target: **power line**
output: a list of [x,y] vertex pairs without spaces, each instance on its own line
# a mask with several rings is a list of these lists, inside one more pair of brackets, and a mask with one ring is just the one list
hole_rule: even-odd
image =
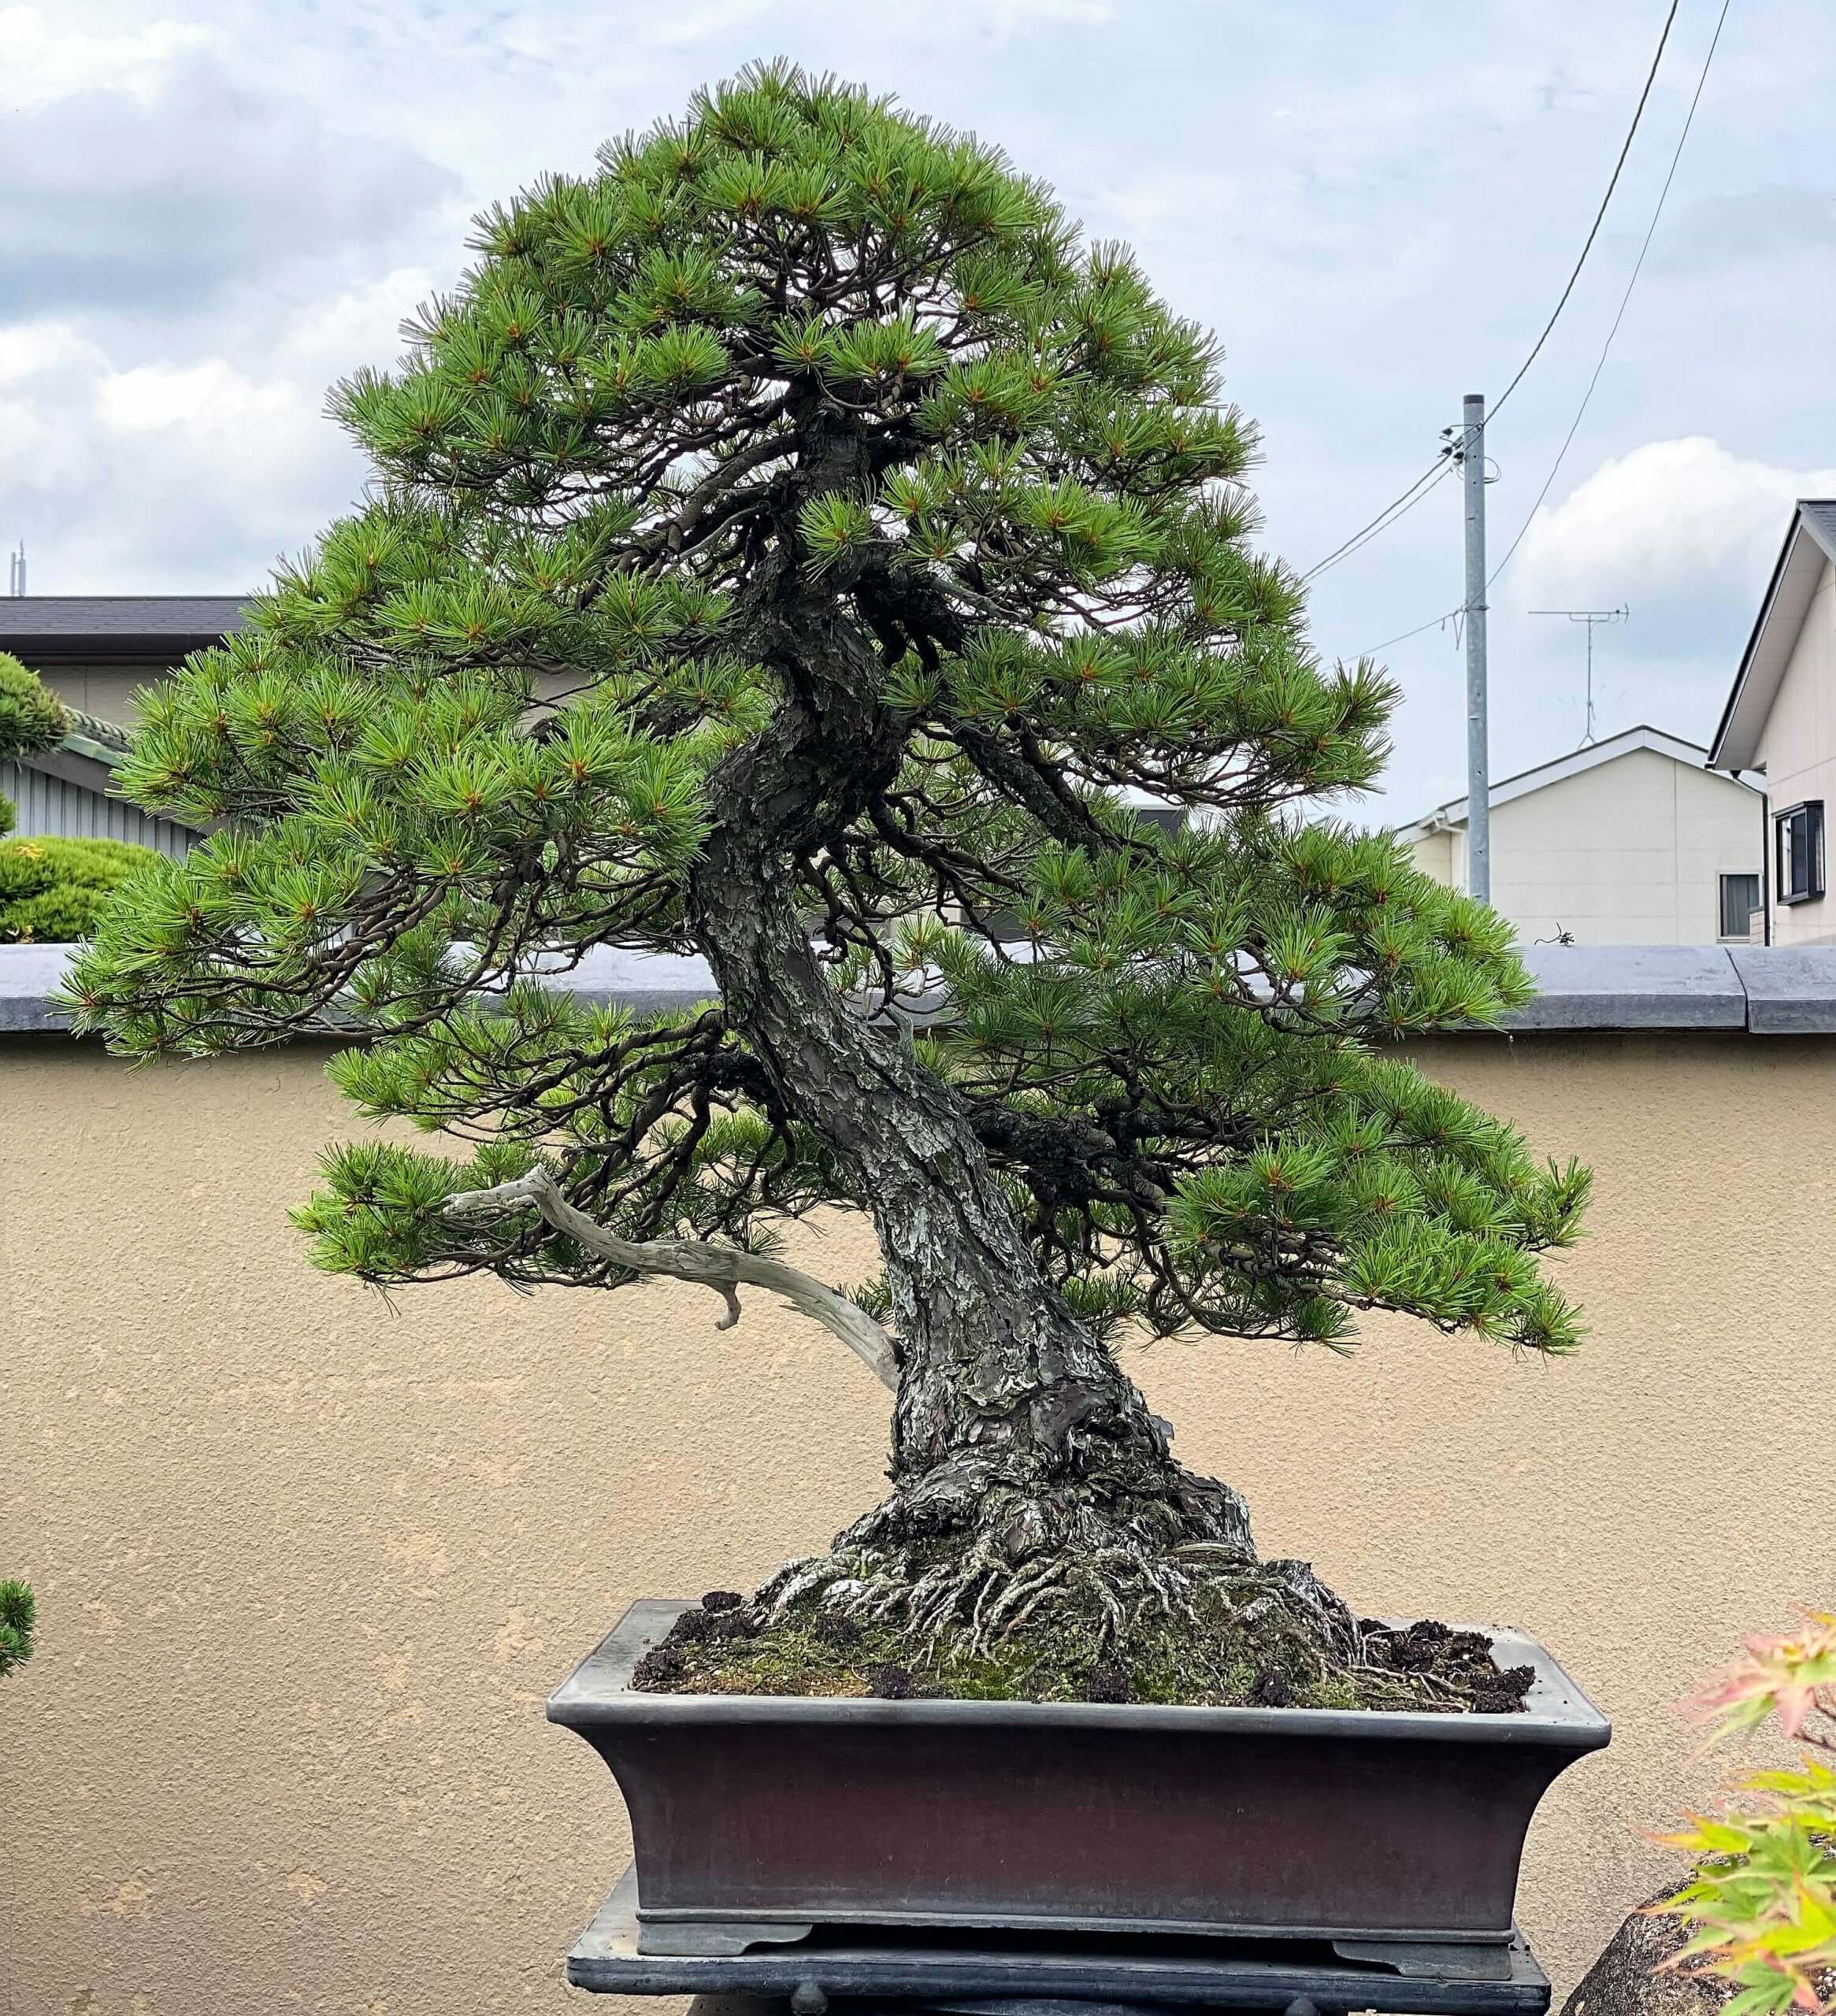
[[[1550,317],[1505,392],[1490,409],[1494,418],[1536,358],[1570,298],[1601,225],[1645,110],[1679,2],[1673,0],[1631,123],[1606,191],[1577,262]],[[1452,465],[1446,452],[1367,522],[1301,576],[1302,582],[1310,581],[1352,554],[1388,528],[1422,501]]]
[[1382,510],[1301,576],[1303,582],[1312,580],[1381,532],[1419,500],[1448,466],[1445,450],[1436,460]]
[[1413,628],[1382,641],[1359,653],[1359,658],[1368,658],[1396,643],[1405,641],[1448,621],[1460,617],[1463,613],[1463,606],[1432,618]]
[[1349,557],[1422,502],[1453,466],[1450,454],[1445,450],[1405,491],[1365,524],[1302,576],[1302,581],[1310,581]]
[[1530,367],[1556,324],[1574,289],[1603,222],[1647,104],[1678,9],[1678,0],[1672,0],[1645,82],[1611,178],[1578,258],[1555,308],[1525,361],[1498,399],[1491,406],[1488,419],[1494,419]]
[[1488,587],[1503,573],[1547,497],[1586,412],[1622,323],[1656,230],[1699,105],[1732,0],[1724,2],[1657,202],[1618,309],[1575,415],[1550,470],[1525,521],[1488,581]]
[[[1488,589],[1500,578],[1519,547],[1549,494],[1586,412],[1628,307],[1667,199],[1708,76],[1732,2],[1724,1],[1660,194],[1622,299],[1575,417],[1549,473],[1530,511],[1508,549],[1486,579]],[[1463,604],[1361,652],[1359,657],[1369,657],[1453,619],[1456,619],[1463,613]],[[1667,38],[1671,21],[1677,10],[1674,3],[1663,33]],[[1522,369],[1506,391],[1512,390],[1523,374]],[[1534,349],[1523,369],[1526,369],[1536,353]],[[1658,54],[1661,56],[1664,41],[1660,38]],[[1641,113],[1645,98],[1641,97],[1639,109]],[[1592,244],[1595,232],[1589,232],[1588,244]],[[1646,95],[1650,89],[1650,79],[1647,77]],[[1656,65],[1655,58],[1651,75],[1655,76]],[[1567,301],[1568,290],[1565,290],[1562,300]],[[1599,217],[1596,219],[1595,232],[1598,230]],[[1539,338],[1537,347],[1541,349],[1542,339]],[[1638,122],[1635,115],[1634,131]],[[1604,202],[1600,215],[1605,214]],[[1619,171],[1615,167],[1615,181]],[[1622,150],[1621,164],[1626,157]],[[1584,246],[1582,258],[1587,255]]]

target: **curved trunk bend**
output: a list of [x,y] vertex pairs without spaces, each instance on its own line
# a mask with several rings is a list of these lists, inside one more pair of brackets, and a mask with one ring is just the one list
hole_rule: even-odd
[[[782,557],[752,600],[753,648],[782,678],[786,702],[771,727],[732,754],[709,778],[711,825],[688,891],[692,932],[719,982],[725,1014],[744,1034],[789,1110],[824,1136],[872,1213],[888,1278],[901,1357],[893,1432],[892,1496],[844,1539],[848,1544],[911,1550],[929,1539],[972,1534],[977,1555],[1007,1562],[1118,1546],[1148,1553],[1194,1540],[1250,1550],[1248,1514],[1235,1492],[1184,1471],[1132,1381],[1068,1310],[1039,1269],[957,1096],[892,1035],[869,1027],[825,982],[789,885],[794,865],[813,857],[896,776],[907,730],[880,700],[885,667],[854,623],[802,580],[793,526],[786,524]],[[872,472],[859,431],[810,413],[793,497],[862,485]]]
[[1011,1564],[1039,1554],[1115,1547],[1152,1551],[1199,1540],[1251,1551],[1248,1514],[1238,1494],[1179,1466],[1140,1392],[1105,1348],[1070,1314],[1038,1268],[958,1099],[895,1037],[867,1026],[826,984],[792,905],[753,882],[725,878],[703,885],[699,932],[732,1016],[792,1109],[826,1139],[871,1209],[891,1291],[901,1361],[893,1430],[892,1496],[845,1538],[854,1544],[904,1544],[974,1531]]

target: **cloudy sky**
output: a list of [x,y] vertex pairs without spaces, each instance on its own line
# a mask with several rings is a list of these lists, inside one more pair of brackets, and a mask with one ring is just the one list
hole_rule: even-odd
[[[779,52],[863,81],[988,138],[1051,181],[1094,235],[1129,237],[1174,303],[1220,331],[1232,395],[1263,426],[1267,542],[1303,568],[1321,559],[1429,465],[1467,390],[1500,392],[1554,305],[1606,183],[1664,20],[1663,0],[69,0],[0,6],[0,545],[26,541],[34,592],[238,590],[350,502],[361,469],[320,411],[325,384],[360,362],[390,358],[402,313],[458,271],[467,217],[548,168],[581,171],[603,138],[677,109],[695,83]],[[1620,302],[1713,33],[1721,0],[1681,0],[1658,86],[1594,254],[1554,335],[1493,429],[1493,552],[1529,528],[1492,598],[1495,775],[1571,749],[1582,734],[1581,632],[1532,609],[1628,605],[1630,622],[1598,640],[1600,731],[1645,720],[1701,741],[1712,728],[1795,495],[1836,493],[1836,11],[1824,0],[1735,0],[1659,232],[1590,406],[1540,512],[1531,517]],[[1404,820],[1463,788],[1462,670],[1451,627],[1430,622],[1461,595],[1459,485],[1445,481],[1389,532],[1319,577],[1311,610],[1320,650],[1349,657],[1427,622],[1382,654],[1406,689],[1385,817]]]

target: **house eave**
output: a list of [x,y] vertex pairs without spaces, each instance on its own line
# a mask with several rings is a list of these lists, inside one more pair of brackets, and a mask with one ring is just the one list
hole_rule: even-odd
[[54,748],[20,755],[13,759],[24,769],[30,769],[105,796],[120,797],[121,794],[113,789],[113,760],[97,745],[77,738],[71,738]]
[[244,596],[209,595],[72,595],[0,598],[0,647],[38,669],[79,665],[135,665],[169,668],[193,651],[215,647],[247,621]]
[[195,632],[41,633],[0,633],[0,647],[38,671],[81,665],[143,665],[169,667],[195,651],[213,648],[222,643],[225,632],[217,630]]
[[[1570,752],[1491,784],[1488,803],[1494,811],[1515,800],[1639,750],[1650,750],[1697,769],[1708,769],[1708,750],[1647,724],[1640,724],[1582,749]],[[1415,820],[1392,830],[1405,843],[1415,843],[1443,831],[1466,826],[1469,801],[1463,796],[1444,802]],[[1756,793],[1756,788],[1743,777],[1732,776],[1730,780]]]
[[1761,736],[1826,562],[1836,562],[1836,543],[1805,506],[1833,508],[1830,500],[1801,499],[1797,502],[1709,750],[1708,768],[1732,772],[1754,768]]

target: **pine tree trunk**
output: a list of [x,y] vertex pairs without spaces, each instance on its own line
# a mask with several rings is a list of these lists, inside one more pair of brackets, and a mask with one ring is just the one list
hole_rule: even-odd
[[863,438],[846,421],[813,407],[799,413],[803,446],[778,550],[759,574],[745,613],[750,648],[780,676],[786,701],[770,727],[733,752],[707,780],[713,825],[688,892],[690,929],[720,982],[725,1013],[749,1043],[790,1113],[825,1139],[872,1212],[888,1276],[902,1362],[893,1431],[893,1495],[853,1536],[893,1544],[974,1530],[1009,1562],[1087,1544],[1155,1549],[1194,1539],[1250,1547],[1248,1514],[1236,1492],[1184,1471],[1138,1391],[1106,1349],[1072,1317],[1035,1262],[959,1098],[885,1030],[870,1028],[825,981],[791,892],[789,871],[894,783],[906,730],[880,702],[883,665],[830,587],[813,590],[798,564],[793,511],[801,495],[859,487],[870,476]]
[[903,1542],[977,1529],[1011,1562],[1048,1551],[1122,1544],[1149,1550],[1197,1539],[1250,1547],[1248,1515],[1237,1493],[1179,1466],[1139,1391],[1103,1346],[1074,1319],[1040,1271],[958,1098],[888,1032],[870,1028],[826,984],[789,900],[747,878],[702,877],[697,932],[719,980],[726,1013],[744,1032],[792,1111],[825,1137],[871,1209],[890,1286],[902,1362],[892,1437],[894,1495],[854,1537]]

